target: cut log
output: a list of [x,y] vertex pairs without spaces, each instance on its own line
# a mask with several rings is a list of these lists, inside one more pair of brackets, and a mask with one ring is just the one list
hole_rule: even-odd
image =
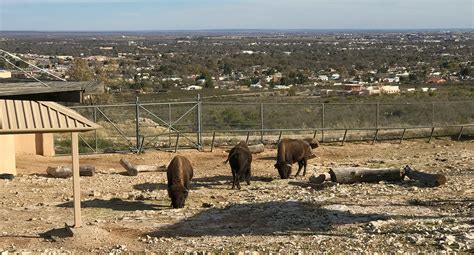
[[413,180],[416,180],[420,182],[424,185],[431,187],[434,187],[439,186],[445,184],[447,180],[445,176],[441,174],[431,174],[418,171],[414,170],[411,167],[407,166],[404,169],[405,173],[407,177]]
[[[50,176],[57,178],[67,178],[72,177],[73,174],[71,166],[58,166],[56,167],[48,167],[46,171]],[[95,166],[89,165],[81,165],[80,168],[79,172],[80,176],[93,176],[95,173]]]
[[347,168],[331,168],[329,172],[332,181],[338,183],[345,184],[365,182],[393,181],[402,181],[404,178],[404,173],[403,169],[396,168],[390,169],[374,169],[364,168],[351,167]]
[[264,152],[264,145],[262,144],[259,144],[255,145],[249,145],[248,147],[251,153],[253,154],[257,154],[263,152]]
[[316,184],[322,184],[325,180],[331,181],[331,175],[328,173],[324,173],[319,175],[318,176],[314,175],[309,178],[309,182]]
[[124,159],[120,159],[120,163],[126,170],[128,175],[131,176],[137,176],[139,172],[165,172],[166,170],[166,165],[161,166],[149,165],[135,165],[131,164],[128,160]]

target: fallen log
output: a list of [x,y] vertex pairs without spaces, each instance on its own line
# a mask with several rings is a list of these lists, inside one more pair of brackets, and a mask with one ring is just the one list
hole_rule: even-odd
[[405,175],[403,169],[396,168],[388,169],[375,169],[352,167],[346,168],[331,168],[329,172],[331,179],[331,181],[343,184],[366,182],[393,181],[402,181]]
[[262,144],[259,144],[255,145],[249,145],[248,147],[251,153],[253,154],[257,154],[263,152],[264,152],[264,145]]
[[431,187],[436,187],[445,184],[447,180],[445,176],[441,174],[434,174],[426,173],[414,170],[409,166],[405,166],[404,169],[406,176],[411,179],[414,180],[421,182],[423,185]]
[[[72,177],[73,173],[72,168],[71,166],[58,166],[56,167],[48,167],[46,171],[48,175],[49,175],[56,178],[67,178]],[[79,171],[79,175],[82,176],[93,176],[95,173],[95,166],[91,165],[81,165]]]
[[166,166],[144,165],[135,165],[131,164],[128,160],[124,159],[120,159],[120,164],[124,167],[127,172],[128,176],[137,176],[139,172],[165,172],[166,170]]

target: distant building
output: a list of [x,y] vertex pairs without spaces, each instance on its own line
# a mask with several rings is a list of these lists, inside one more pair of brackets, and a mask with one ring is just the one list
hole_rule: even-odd
[[399,83],[400,81],[400,77],[396,76],[398,77],[391,77],[385,78],[384,77],[383,82],[392,83]]
[[250,88],[259,89],[263,88],[263,86],[262,86],[260,81],[256,82],[258,83],[252,84],[251,83]]
[[5,79],[11,78],[12,77],[12,73],[10,71],[4,70],[0,70],[0,78]]
[[185,88],[182,89],[186,90],[202,90],[202,86],[192,85],[190,86],[189,86]]
[[432,76],[434,77],[430,77],[426,82],[426,83],[441,84],[446,82],[446,80],[439,76]]
[[356,84],[346,84],[344,85],[344,89],[346,92],[353,93],[357,93],[362,92],[362,85]]
[[328,81],[329,79],[330,78],[326,75],[319,75],[318,78],[318,80],[323,81]]
[[332,80],[336,80],[340,79],[341,75],[337,73],[333,74],[332,74],[331,78]]
[[400,91],[399,86],[380,86],[380,92],[383,94],[395,94],[400,93]]
[[376,87],[370,86],[366,88],[363,91],[364,94],[369,95],[380,95],[381,93],[381,91],[379,87]]

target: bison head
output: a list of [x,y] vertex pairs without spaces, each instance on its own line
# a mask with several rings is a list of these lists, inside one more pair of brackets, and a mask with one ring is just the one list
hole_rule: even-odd
[[185,187],[179,186],[173,186],[168,189],[169,198],[170,197],[171,199],[173,208],[183,208],[185,205],[185,201],[187,197],[189,192]]
[[275,168],[277,168],[281,179],[288,179],[290,177],[291,171],[291,164],[290,164],[283,162],[281,163],[279,163],[275,164]]

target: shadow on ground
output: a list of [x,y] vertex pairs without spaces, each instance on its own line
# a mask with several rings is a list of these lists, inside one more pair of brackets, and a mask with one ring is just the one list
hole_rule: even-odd
[[39,234],[39,236],[45,239],[65,238],[72,237],[71,233],[64,228],[56,228],[47,231],[43,233]]
[[[169,206],[158,205],[154,204],[146,203],[142,201],[128,201],[116,198],[113,198],[109,200],[95,199],[81,202],[81,206],[84,208],[98,208],[111,209],[117,211],[126,211],[147,210],[157,210],[165,208],[169,208]],[[68,202],[57,205],[59,207],[68,207],[73,208],[73,202]]]
[[132,187],[137,190],[144,191],[164,190],[168,189],[167,188],[167,184],[163,183],[157,183],[145,182],[147,183],[137,184]]
[[[200,188],[204,187],[209,188],[217,186],[231,186],[232,184],[232,176],[230,175],[219,175],[217,176],[208,177],[196,178],[192,179],[191,188]],[[274,178],[266,176],[252,176],[250,180],[252,182],[270,182],[274,180]]]
[[322,208],[313,204],[294,201],[288,201],[284,202],[270,202],[250,204],[238,204],[230,205],[224,208],[212,208],[172,225],[166,226],[147,234],[151,236],[161,237],[163,236],[168,237],[181,236],[194,237],[206,235],[215,236],[258,235],[287,235],[300,234],[298,235],[313,234],[319,232],[326,232],[336,225],[359,223],[364,223],[376,220],[386,220],[389,216],[381,214],[354,214],[347,211],[331,210]]

